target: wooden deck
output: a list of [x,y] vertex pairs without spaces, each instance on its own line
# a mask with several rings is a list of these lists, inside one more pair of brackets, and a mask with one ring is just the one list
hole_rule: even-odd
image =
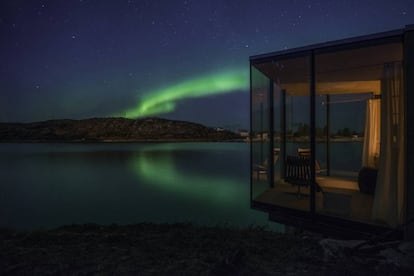
[[[322,192],[316,192],[315,196],[316,202],[315,208],[317,213],[334,216],[367,223],[373,223],[371,216],[373,201],[373,195],[365,194],[360,192],[356,181],[332,177],[323,176],[325,177],[317,177],[316,181],[322,187]],[[296,186],[280,181],[273,188],[269,188],[257,196],[254,200],[263,203],[301,210],[306,211],[310,210],[310,187],[301,187],[300,192],[300,197],[298,197]]]

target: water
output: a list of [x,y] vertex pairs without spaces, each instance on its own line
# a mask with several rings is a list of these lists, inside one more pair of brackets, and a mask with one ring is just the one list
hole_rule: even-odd
[[[357,174],[362,167],[362,160],[363,142],[330,142],[330,167],[332,171],[338,171],[343,172],[345,171]],[[326,168],[327,164],[326,153],[326,143],[316,143],[316,158],[322,168]],[[264,143],[262,147],[258,142],[257,144],[253,144],[253,152],[255,160],[262,160],[264,157],[267,158],[269,147],[269,143]],[[298,148],[311,148],[309,143],[288,143],[286,145],[286,155],[297,155]],[[281,144],[275,143],[274,147],[280,147]],[[262,150],[264,154],[260,155]]]
[[129,224],[144,222],[166,223],[187,222],[203,225],[213,225],[219,223],[227,223],[235,226],[266,225],[273,229],[281,227],[267,221],[267,214],[250,209],[249,194],[249,145],[244,143],[149,143],[123,144],[112,143],[110,144],[0,144],[0,227],[8,227],[20,229],[46,229],[74,223]]

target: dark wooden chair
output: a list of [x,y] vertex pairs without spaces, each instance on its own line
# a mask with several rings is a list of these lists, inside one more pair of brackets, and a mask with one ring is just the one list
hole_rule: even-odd
[[[286,158],[286,162],[285,164],[286,168],[285,177],[285,181],[294,185],[298,185],[297,196],[299,198],[301,197],[300,188],[303,186],[308,187],[311,183],[311,173],[310,158],[307,156],[292,156],[288,155]],[[316,182],[316,191],[321,191],[320,187]]]
[[[297,151],[299,156],[302,156],[310,158],[311,154],[311,152],[310,148],[298,148]],[[317,174],[322,173],[328,171],[325,169],[321,169],[321,167],[318,161],[318,160],[315,159],[315,171]]]

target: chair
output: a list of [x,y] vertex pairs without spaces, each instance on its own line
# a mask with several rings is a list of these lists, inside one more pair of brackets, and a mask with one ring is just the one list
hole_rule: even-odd
[[[267,173],[269,169],[269,160],[268,158],[261,164],[254,164],[253,170],[256,171],[257,175],[257,179],[259,179],[259,176],[262,174],[267,174]],[[274,156],[273,157],[273,166],[275,166],[279,158],[280,148],[274,148],[273,151]]]
[[291,184],[298,186],[297,195],[299,199],[301,196],[300,189],[303,185],[306,187],[310,185],[310,180],[311,176],[310,171],[310,165],[309,158],[302,156],[294,156],[288,155],[286,158],[286,162],[285,164],[286,168],[285,177],[285,181]]
[[[310,158],[311,152],[312,151],[308,148],[298,148],[298,155]],[[324,172],[328,170],[325,169],[321,169],[319,162],[315,159],[315,172],[318,173]]]
[[[311,173],[310,158],[307,156],[294,156],[288,155],[286,158],[286,162],[285,164],[286,168],[285,177],[285,181],[294,185],[298,185],[297,196],[299,199],[301,196],[300,189],[303,185],[306,187],[310,185],[311,181]],[[319,185],[316,183],[316,192],[322,191]]]

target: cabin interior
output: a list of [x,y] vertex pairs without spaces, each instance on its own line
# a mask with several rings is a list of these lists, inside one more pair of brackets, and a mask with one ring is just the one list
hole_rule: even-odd
[[274,208],[290,209],[384,227],[395,228],[404,222],[405,174],[406,154],[404,101],[403,42],[400,36],[375,40],[309,49],[271,54],[251,59],[251,201],[266,206],[270,210]]

